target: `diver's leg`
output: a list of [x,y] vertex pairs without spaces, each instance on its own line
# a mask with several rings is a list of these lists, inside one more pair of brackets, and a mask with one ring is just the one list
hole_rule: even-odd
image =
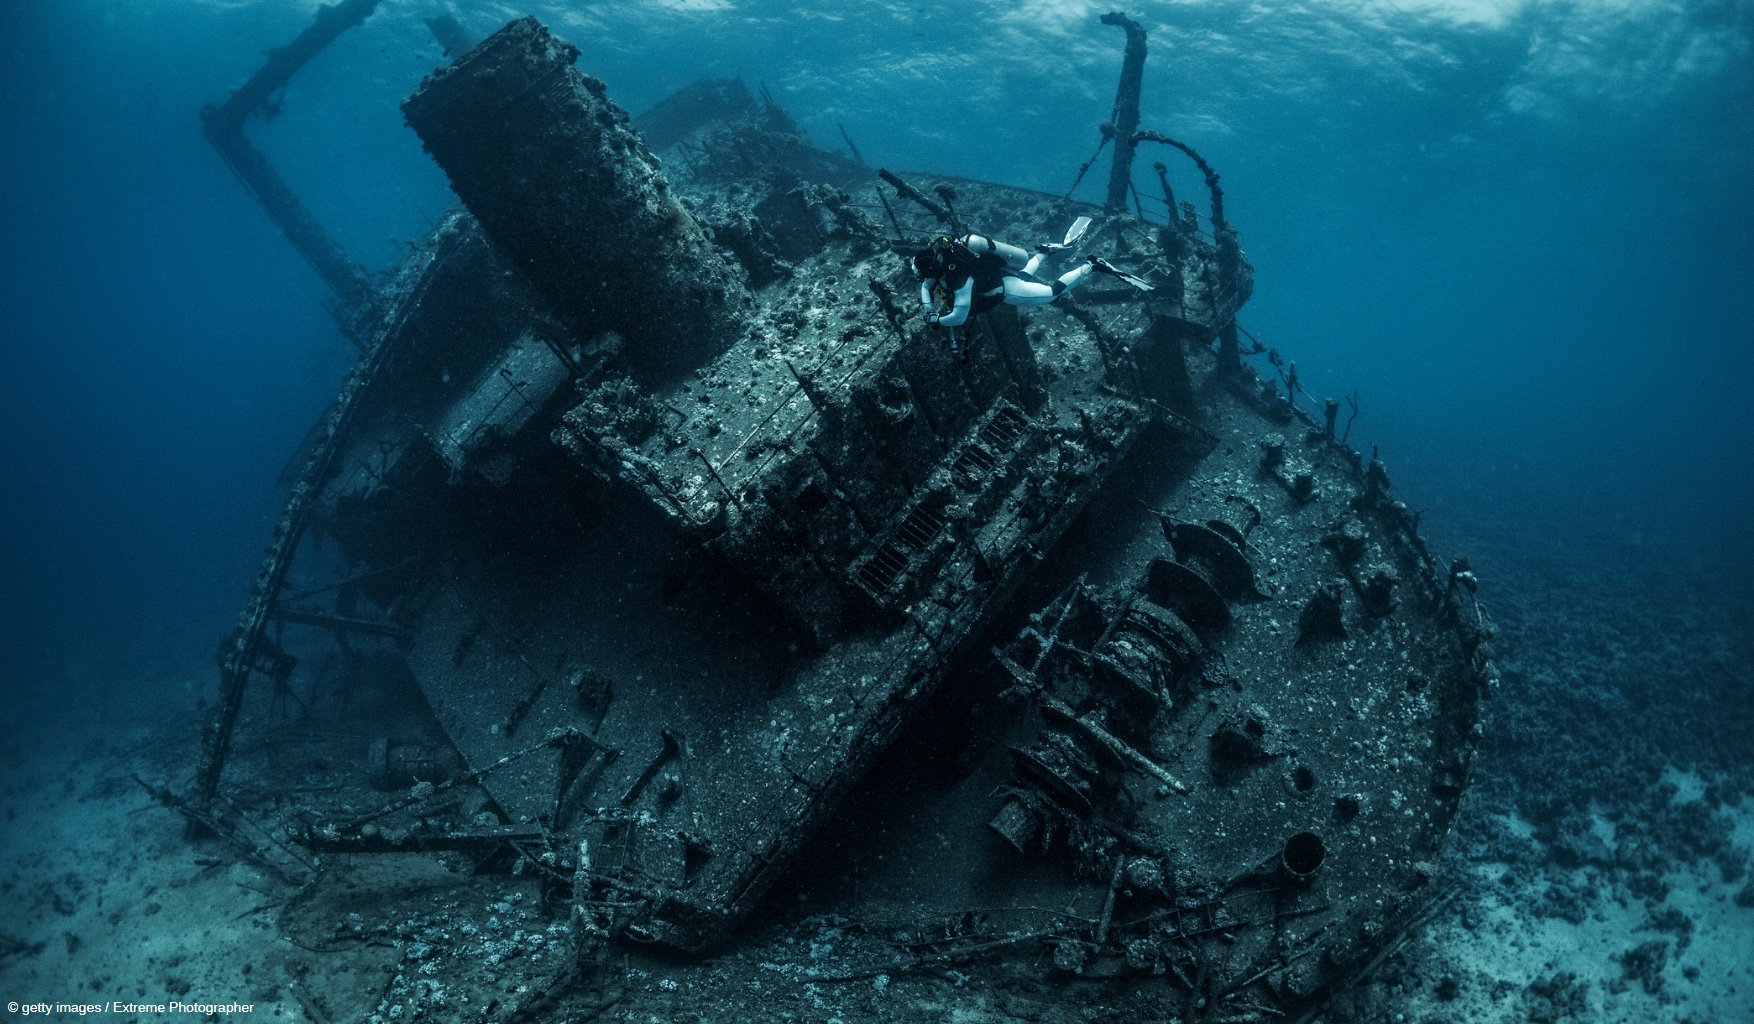
[[1044,257],[1043,253],[1037,253],[1030,257],[1030,259],[1023,265],[1022,270],[1023,274],[1033,275],[1038,268]]
[[1086,263],[1067,272],[1050,284],[1024,281],[1015,277],[1004,277],[1004,301],[1008,304],[1019,306],[1034,306],[1052,303],[1061,295],[1080,284],[1092,271],[1092,264]]
[[1055,297],[1077,286],[1093,272],[1094,264],[1090,262],[1086,262],[1062,275],[1054,284]]
[[1025,281],[1016,277],[1008,276],[1003,279],[1003,301],[1007,304],[1018,306],[1035,306],[1048,304],[1054,301],[1060,290],[1056,286],[1032,281]]

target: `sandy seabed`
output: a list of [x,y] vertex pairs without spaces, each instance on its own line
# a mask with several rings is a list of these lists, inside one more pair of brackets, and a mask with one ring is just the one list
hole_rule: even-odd
[[[196,665],[146,682],[119,680],[77,714],[67,708],[27,717],[0,762],[0,998],[8,1018],[307,1020],[315,1024],[504,1020],[518,1006],[530,1020],[705,1021],[1189,1021],[1183,997],[1163,979],[1079,980],[1054,971],[1049,952],[953,970],[875,970],[884,950],[853,921],[784,884],[731,947],[701,963],[626,956],[617,989],[593,1003],[568,996],[546,1009],[539,997],[570,949],[567,925],[544,914],[535,878],[504,874],[473,875],[440,854],[329,858],[319,885],[302,893],[218,845],[187,842],[180,819],[132,780],[186,780],[197,746],[195,696],[212,685],[212,669]],[[1754,591],[1698,556],[1474,539],[1496,621],[1503,679],[1492,701],[1476,779],[1436,882],[1445,902],[1352,989],[1337,996],[1314,1020],[1388,1022],[1754,1022]],[[1200,1020],[1270,1020],[1270,1014],[1214,1011]]]

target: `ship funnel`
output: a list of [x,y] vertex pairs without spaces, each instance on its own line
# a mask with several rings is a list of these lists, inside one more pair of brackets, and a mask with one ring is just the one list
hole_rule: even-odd
[[672,193],[656,159],[601,83],[573,67],[581,51],[556,37],[532,17],[513,21],[450,66],[435,71],[403,105],[405,116],[497,250],[525,274],[579,341],[588,342],[611,331],[627,340],[625,356],[632,370],[649,380],[669,377],[698,366],[727,347],[740,333],[748,296],[741,270],[720,255],[696,221]]

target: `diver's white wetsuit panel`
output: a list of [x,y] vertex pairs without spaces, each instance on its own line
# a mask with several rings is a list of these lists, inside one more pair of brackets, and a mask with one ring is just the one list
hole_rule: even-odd
[[[974,283],[972,277],[953,293],[951,311],[940,315],[936,322],[941,326],[954,327],[965,324],[972,308]],[[942,282],[937,279],[929,279],[921,283],[921,305],[929,312],[935,312],[938,307],[934,291]]]
[[1010,275],[1003,279],[1002,288],[1005,303],[1017,306],[1034,306],[1052,303],[1062,294],[1081,283],[1093,270],[1093,264],[1086,263],[1067,272],[1052,284],[1028,281]]

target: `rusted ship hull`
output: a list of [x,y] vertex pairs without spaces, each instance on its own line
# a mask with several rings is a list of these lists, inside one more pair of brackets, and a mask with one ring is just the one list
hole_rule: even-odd
[[[947,680],[989,679],[1012,705],[978,724],[953,786],[923,806],[958,851],[931,864],[899,839],[896,912],[1094,899],[1097,914],[1040,931],[1066,972],[1172,975],[1202,999],[1263,985],[1279,1006],[1303,1005],[1357,970],[1413,912],[1468,776],[1488,658],[1484,617],[1430,555],[1383,473],[1237,360],[1235,317],[1253,284],[1210,167],[1214,233],[1180,210],[1166,223],[985,182],[884,174],[805,144],[785,113],[723,82],[664,108],[662,163],[599,84],[572,68],[577,52],[525,18],[463,54],[407,102],[408,117],[465,201],[379,288],[354,322],[366,356],[321,430],[226,664],[226,684],[193,804],[208,827],[245,681],[265,673],[282,689],[315,636],[391,645],[445,754],[403,770],[392,738],[371,749],[373,784],[412,789],[369,814],[339,798],[297,829],[318,850],[462,849],[539,872],[571,914],[580,963],[619,938],[701,953],[726,938]],[[1022,242],[1057,237],[1080,215],[1096,220],[1083,249],[1144,275],[1149,293],[1103,277],[1064,302],[1022,314],[1003,306],[975,320],[963,360],[920,317],[902,254],[933,234],[969,231]],[[336,579],[292,599],[279,593],[307,527],[334,541]]]

